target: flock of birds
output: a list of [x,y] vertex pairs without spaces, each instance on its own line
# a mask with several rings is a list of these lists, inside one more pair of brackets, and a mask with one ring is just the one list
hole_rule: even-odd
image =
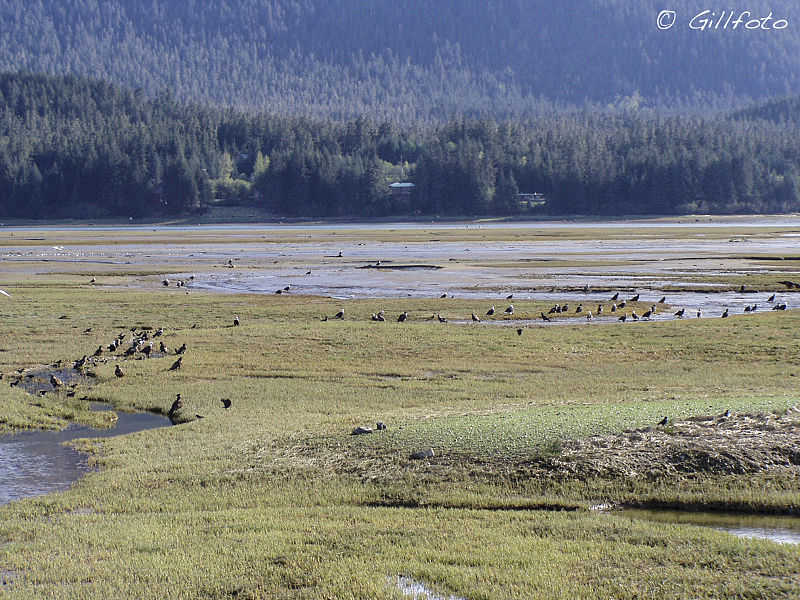
[[[170,356],[177,356],[176,360],[165,370],[174,371],[181,369],[187,347],[185,343],[171,351],[161,339],[156,350],[155,339],[164,335],[163,327],[155,330],[147,328],[138,329],[134,327],[129,332],[123,332],[118,335],[107,345],[100,345],[91,355],[87,354],[76,360],[66,370],[72,369],[76,374],[83,374],[93,378],[98,375],[90,368],[115,361],[114,374],[116,378],[125,378],[125,373],[120,363],[130,359],[143,359]],[[67,396],[73,398],[78,382],[67,385],[62,379],[67,379],[64,375],[60,377],[52,371],[48,379],[53,391],[68,388]],[[174,422],[184,405],[182,396],[179,392],[166,415]],[[21,384],[25,377],[31,378],[37,375],[33,372],[20,369],[16,377],[10,378],[10,386],[14,387]],[[233,402],[227,398],[220,399],[224,409],[229,409]],[[60,359],[51,366],[56,369],[65,369]],[[233,319],[233,326],[240,325],[240,320],[238,316]],[[38,395],[45,395],[48,390],[40,390]],[[202,419],[204,415],[197,414],[197,418]],[[85,333],[92,332],[90,327]]]
[[[608,313],[617,317],[620,322],[645,320],[650,320],[656,315],[665,311],[667,304],[667,296],[662,296],[657,302],[653,303],[639,315],[633,307],[628,313],[628,304],[641,302],[639,293],[635,294],[627,299],[621,299],[618,291],[609,300]],[[594,312],[585,308],[581,301],[575,308],[573,313],[569,303],[561,305],[557,303],[550,308],[547,313],[540,311],[540,319],[544,322],[551,322],[556,315],[584,315],[587,320],[591,320],[597,316],[603,316],[606,308],[602,302],[598,303]],[[486,312],[484,316],[511,316],[515,314],[515,308],[513,304],[509,304],[500,314],[493,304]],[[772,293],[766,301],[773,304],[770,310],[787,310],[787,302],[775,302],[776,294]],[[382,310],[377,313],[372,313],[370,320],[380,322],[387,322],[386,312]],[[345,309],[343,308],[333,316],[323,316],[322,321],[345,319]],[[756,303],[745,306],[743,313],[756,313],[760,307]],[[436,320],[441,323],[447,323],[448,319],[437,312],[426,320]],[[672,317],[680,319],[688,315],[685,308],[681,308],[673,313]],[[397,322],[405,322],[409,317],[408,311],[404,311],[397,318]],[[474,311],[471,315],[471,321],[478,323],[483,321]],[[719,318],[727,318],[730,314],[730,308],[725,308]],[[696,313],[697,318],[702,318],[702,311],[697,308]],[[523,328],[517,329],[518,336],[522,334]],[[743,294],[747,289],[742,285],[740,290]],[[506,299],[511,300],[514,294],[509,294]],[[445,298],[448,294],[443,294],[440,298]],[[796,285],[800,290],[800,284]],[[620,316],[620,311],[624,311]]]

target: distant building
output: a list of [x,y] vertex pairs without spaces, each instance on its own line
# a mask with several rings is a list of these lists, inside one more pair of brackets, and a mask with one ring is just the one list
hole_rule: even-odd
[[532,207],[544,205],[546,201],[545,195],[542,193],[535,192],[537,193],[518,193],[517,196],[518,201],[521,203],[527,204],[528,207]]
[[408,195],[414,190],[415,184],[408,182],[396,182],[389,185],[390,190],[393,195]]

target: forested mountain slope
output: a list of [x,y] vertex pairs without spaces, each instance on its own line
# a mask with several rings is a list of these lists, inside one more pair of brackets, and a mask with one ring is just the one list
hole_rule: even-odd
[[[275,217],[333,217],[522,215],[640,215],[644,214],[789,212],[800,210],[800,103],[796,97],[749,108],[733,117],[661,116],[636,112],[601,114],[587,112],[541,116],[528,121],[508,121],[457,119],[427,127],[400,126],[392,121],[313,119],[182,104],[166,94],[151,100],[139,93],[100,81],[72,76],[17,74],[0,74],[0,217],[63,218],[135,217],[192,214],[218,203],[255,206]],[[399,180],[415,184],[410,194],[393,194],[388,183]],[[533,203],[520,194],[540,194]]]
[[[439,121],[462,115],[500,119],[535,115],[554,107],[595,105],[651,106],[662,109],[729,108],[750,101],[800,92],[800,5],[794,0],[752,0],[735,13],[747,8],[753,18],[773,15],[767,30],[732,29],[728,18],[719,26],[718,16],[703,30],[689,27],[690,19],[710,7],[694,0],[671,0],[668,7],[677,13],[674,27],[661,31],[655,21],[665,3],[654,0],[497,0],[410,0],[403,2],[376,0],[76,0],[0,0],[0,70],[84,74],[154,95],[169,89],[180,100],[319,117],[352,118],[360,114],[402,122]],[[785,29],[771,29],[781,18],[787,21]],[[707,23],[700,17],[694,27]]]

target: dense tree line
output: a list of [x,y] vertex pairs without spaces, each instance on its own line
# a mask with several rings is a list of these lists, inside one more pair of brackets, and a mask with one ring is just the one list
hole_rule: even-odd
[[[434,126],[414,127],[362,117],[346,122],[212,108],[182,103],[165,94],[155,99],[96,80],[17,73],[0,75],[0,217],[87,218],[193,214],[216,204],[256,206],[277,217],[332,217],[526,215],[593,215],[784,212],[800,210],[800,100],[792,97],[720,117],[657,116],[636,111],[543,116],[523,121],[460,118]],[[391,194],[389,184],[398,180],[415,184],[411,194]],[[542,193],[534,202],[518,194]]]
[[[367,0],[182,0],[0,0],[0,70],[82,74],[155,95],[169,88],[179,100],[320,118],[351,119],[361,115],[408,123],[443,121],[456,117],[516,119],[534,116],[554,106],[598,107],[638,105],[670,110],[701,107],[729,108],[743,101],[800,93],[800,10],[795,0],[750,0],[743,6],[713,7],[716,13],[747,10],[755,17],[788,18],[788,28],[774,30],[690,29],[690,18],[709,8],[696,0],[671,0],[667,6],[655,0],[497,0],[409,0],[402,2]],[[667,31],[657,28],[656,17],[665,6],[676,11],[676,25]]]

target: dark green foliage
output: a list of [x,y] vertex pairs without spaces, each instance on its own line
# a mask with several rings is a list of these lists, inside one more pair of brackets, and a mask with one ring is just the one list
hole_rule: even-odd
[[[800,101],[792,98],[717,117],[665,117],[629,112],[543,116],[522,122],[459,119],[433,127],[413,128],[363,117],[347,122],[294,118],[180,104],[165,93],[155,100],[108,84],[72,76],[0,74],[0,217],[57,218],[137,217],[194,214],[212,203],[258,206],[276,217],[331,217],[531,215],[639,215],[643,214],[791,212],[800,210]],[[410,194],[391,194],[389,184],[397,180],[416,184]],[[543,193],[544,203],[529,203],[517,194]]]
[[[156,95],[168,87],[179,100],[326,118],[353,119],[362,114],[400,122],[441,121],[462,115],[471,117],[518,118],[539,114],[543,107],[590,104],[668,108],[729,108],[744,101],[800,93],[800,16],[796,0],[750,0],[742,5],[706,5],[695,0],[570,0],[563,2],[552,0],[408,0],[404,2],[365,0],[218,0],[214,2],[155,0],[0,0],[0,70],[83,74]],[[691,30],[688,20],[703,10],[750,11],[754,17],[788,18],[789,26],[781,31]],[[678,22],[665,32],[656,27],[656,17],[663,7],[677,11]]]

